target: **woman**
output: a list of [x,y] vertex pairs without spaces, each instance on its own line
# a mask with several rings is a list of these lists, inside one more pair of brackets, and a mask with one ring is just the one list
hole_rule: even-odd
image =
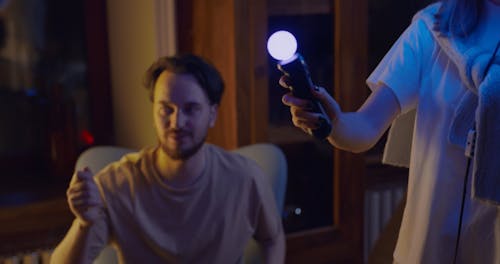
[[[385,155],[386,162],[398,165],[409,165],[408,197],[398,240],[394,254],[394,263],[500,263],[500,169],[490,154],[500,145],[494,134],[500,130],[500,120],[496,115],[500,102],[500,54],[494,55],[500,36],[498,29],[500,22],[500,0],[448,0],[433,4],[417,13],[411,24],[400,37],[366,81],[372,93],[357,112],[342,112],[336,101],[322,87],[314,87],[313,94],[323,104],[334,127],[327,140],[337,148],[354,152],[366,151],[375,144],[393,123],[391,130],[406,129],[410,134],[413,129],[412,146],[408,164],[404,164],[400,149],[390,143],[400,133],[390,132]],[[319,126],[319,115],[308,111],[308,101],[293,97],[290,93],[283,96],[283,103],[289,105],[294,125],[309,132]],[[414,129],[398,126],[398,117],[415,110],[416,116]],[[282,77],[280,84],[287,88],[287,77]],[[469,147],[473,144],[473,138],[478,142],[474,148]]]

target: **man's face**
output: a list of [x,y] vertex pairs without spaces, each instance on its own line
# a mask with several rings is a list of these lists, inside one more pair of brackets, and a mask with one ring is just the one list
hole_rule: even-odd
[[154,95],[153,110],[155,126],[160,145],[163,151],[171,158],[177,160],[185,160],[195,154],[204,143],[209,128],[213,126],[216,119],[217,109],[217,105],[211,105],[207,96],[201,87],[193,76],[189,74],[176,74],[166,71],[160,74],[155,84],[154,91]]

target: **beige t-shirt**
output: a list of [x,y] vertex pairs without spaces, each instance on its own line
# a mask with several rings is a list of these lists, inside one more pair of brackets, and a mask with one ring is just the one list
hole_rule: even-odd
[[137,153],[130,154],[99,172],[95,177],[106,207],[106,217],[102,222],[95,225],[92,233],[87,242],[90,258],[95,257],[109,240],[117,250],[120,262],[125,263],[237,263],[241,261],[245,246],[252,236],[259,242],[271,241],[283,232],[281,222],[271,190],[263,172],[255,162],[237,154],[231,153],[206,143],[201,150],[207,158],[206,168],[201,176],[191,185],[182,189],[175,189],[161,181],[159,175],[153,168],[153,156],[154,148],[145,149]]

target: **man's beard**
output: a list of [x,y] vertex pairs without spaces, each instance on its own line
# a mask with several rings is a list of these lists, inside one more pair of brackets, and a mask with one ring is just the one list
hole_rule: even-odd
[[192,156],[197,153],[204,144],[207,135],[205,135],[197,142],[195,142],[195,144],[189,148],[185,149],[177,149],[169,148],[167,144],[161,142],[163,141],[159,140],[160,146],[164,153],[172,159],[175,160],[181,160],[183,161],[188,159]]

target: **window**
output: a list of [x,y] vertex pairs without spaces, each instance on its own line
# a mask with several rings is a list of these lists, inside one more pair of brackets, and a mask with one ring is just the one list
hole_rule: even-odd
[[[106,123],[110,124],[110,112],[106,108],[110,99],[107,95],[107,57],[101,54],[107,47],[100,28],[91,28],[90,16],[98,22],[100,18],[88,10],[96,6],[92,1],[34,0],[11,0],[2,2],[0,13],[0,165],[1,172],[0,206],[21,204],[57,195],[63,194],[72,173],[75,160],[80,151],[97,142],[109,144],[112,131]],[[95,63],[99,63],[100,72],[96,74]],[[96,117],[96,109],[101,109],[100,117]],[[95,61],[96,56],[102,56],[99,62]]]

